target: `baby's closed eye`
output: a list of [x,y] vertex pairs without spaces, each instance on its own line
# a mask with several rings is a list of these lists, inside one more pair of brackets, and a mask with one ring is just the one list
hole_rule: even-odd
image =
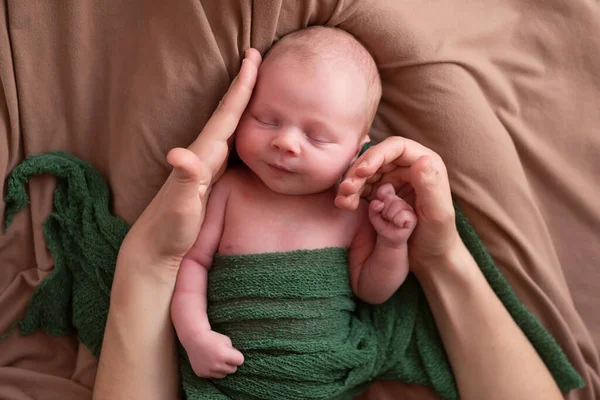
[[331,142],[325,137],[311,134],[307,134],[307,137],[312,140],[318,143],[322,143],[323,144]]
[[312,141],[317,143],[318,144],[326,144],[333,143],[334,141],[331,137],[325,134],[319,132],[315,132],[309,131],[310,132],[306,132],[306,136]]
[[279,122],[276,119],[265,116],[261,116],[253,115],[254,119],[262,125],[275,127],[279,126]]

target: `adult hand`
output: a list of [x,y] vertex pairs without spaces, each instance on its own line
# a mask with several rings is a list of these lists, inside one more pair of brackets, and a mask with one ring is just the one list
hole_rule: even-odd
[[[440,157],[433,151],[411,140],[393,137],[367,150],[348,171],[346,180],[340,184],[336,205],[348,209],[356,208],[361,195],[369,196],[383,182],[389,182],[408,198],[412,197],[418,220],[417,225],[409,241],[410,268],[419,280],[429,304],[455,376],[461,399],[479,399],[482,395],[481,387],[485,389],[487,399],[527,398],[563,399],[561,392],[539,355],[490,286],[477,264],[460,239],[455,224],[455,216],[446,168]],[[401,387],[390,393],[395,398],[404,397],[406,387]],[[508,385],[504,382],[518,382],[520,384]],[[482,340],[472,340],[473,336]]]
[[95,400],[115,400],[137,398],[152,400],[176,398],[178,387],[177,350],[170,315],[170,305],[181,260],[195,241],[203,220],[205,199],[210,186],[223,172],[229,148],[230,139],[249,100],[254,87],[261,58],[257,50],[248,49],[241,69],[217,109],[196,140],[186,149],[173,149],[166,157],[174,169],[162,187],[132,227],[121,247],[111,291],[111,300],[93,396]]
[[239,74],[233,81],[228,91],[198,137],[187,149],[181,148],[172,149],[167,156],[168,162],[173,166],[173,170],[162,187],[133,226],[125,240],[121,252],[126,251],[130,254],[144,255],[146,261],[150,260],[151,264],[178,270],[181,259],[193,244],[197,236],[203,220],[206,201],[211,184],[218,179],[225,169],[232,137],[241,116],[251,97],[257,77],[257,70],[261,62],[261,54],[256,50],[251,48],[246,51]]
[[410,239],[409,251],[412,270],[434,264],[442,258],[450,257],[457,244],[461,243],[455,224],[455,215],[446,168],[440,156],[431,150],[414,141],[399,137],[390,137],[380,143],[371,147],[357,159],[347,172],[345,178],[339,186],[335,204],[340,208],[351,210],[357,208],[361,195],[371,200],[377,188],[383,183],[390,182],[394,187],[399,195],[412,205],[417,215],[417,225]]

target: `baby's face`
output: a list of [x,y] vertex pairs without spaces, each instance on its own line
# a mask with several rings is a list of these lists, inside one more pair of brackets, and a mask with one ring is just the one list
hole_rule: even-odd
[[270,189],[280,193],[295,195],[323,192],[335,185],[364,144],[367,113],[367,88],[365,79],[349,68],[337,71],[329,66],[305,65],[280,59],[268,60],[262,64],[252,99],[238,126],[236,134],[236,149],[241,159]]

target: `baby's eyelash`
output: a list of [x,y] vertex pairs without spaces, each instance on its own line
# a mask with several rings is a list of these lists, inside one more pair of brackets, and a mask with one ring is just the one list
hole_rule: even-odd
[[329,141],[327,139],[319,137],[320,136],[310,135],[312,134],[307,134],[307,137],[312,140],[318,143],[323,144],[329,143]]
[[279,125],[275,122],[268,122],[256,116],[253,117],[260,123],[264,125],[271,126],[276,126]]

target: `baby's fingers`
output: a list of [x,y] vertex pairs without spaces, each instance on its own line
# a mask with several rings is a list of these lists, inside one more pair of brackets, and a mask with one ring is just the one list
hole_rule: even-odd
[[375,230],[379,233],[383,232],[388,224],[388,221],[383,217],[382,212],[385,205],[382,201],[378,200],[374,200],[370,202],[368,211],[369,219]]
[[373,200],[370,204],[370,209],[377,213],[382,213],[380,212],[384,210],[385,204],[383,201],[379,200]]
[[228,352],[226,360],[227,364],[228,364],[232,366],[238,366],[243,364],[244,362],[244,357],[242,353],[238,350],[232,347],[230,351]]
[[212,375],[216,377],[222,375],[221,378],[225,376],[226,375],[235,373],[237,371],[237,367],[238,366],[225,363],[224,363],[215,368]]
[[417,220],[416,215],[410,210],[402,209],[392,216],[390,220],[396,227],[401,229],[408,230],[412,230],[416,226]]
[[390,201],[392,202],[388,202],[384,208],[383,213],[382,213],[384,218],[388,221],[394,221],[395,217],[399,214],[399,212],[405,209],[401,201]]
[[379,186],[376,192],[376,197],[380,200],[381,200],[389,204],[393,201],[396,196],[396,194],[394,188],[391,184],[387,183],[380,186]]
[[225,378],[228,374],[227,373],[219,372],[213,372],[207,377],[215,379],[221,379]]
[[226,345],[220,352],[219,360],[211,369],[210,377],[214,378],[221,379],[228,375],[236,372],[238,367],[243,364],[244,360],[244,356],[241,352],[229,345]]
[[214,372],[217,374],[222,374],[226,375],[236,373],[238,366],[242,365],[244,361],[244,358],[241,352],[233,348],[230,349],[228,349],[226,357],[224,358],[224,362],[220,364],[215,368]]

